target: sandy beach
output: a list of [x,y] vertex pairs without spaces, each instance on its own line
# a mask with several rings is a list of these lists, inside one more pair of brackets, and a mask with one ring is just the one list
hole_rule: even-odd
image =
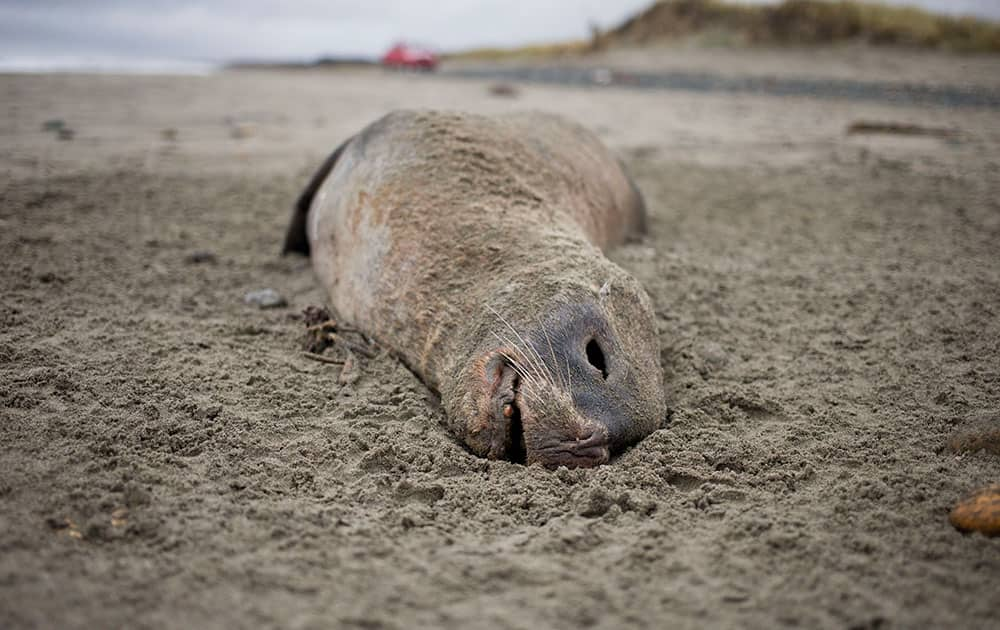
[[[752,94],[519,85],[513,98],[492,95],[489,81],[357,69],[222,72],[205,76],[1,75],[0,124],[0,533],[0,626],[5,628],[184,627],[380,628],[783,627],[836,628],[995,627],[1000,609],[1000,539],[957,532],[947,520],[954,502],[1000,476],[1000,109],[923,106]],[[306,258],[278,256],[293,201],[315,167],[340,142],[384,113],[402,107],[461,109],[485,114],[531,108],[558,112],[591,128],[621,157],[646,197],[651,215],[650,235],[609,255],[643,282],[655,304],[671,422],[611,463],[594,470],[552,470],[475,458],[447,432],[433,394],[384,349],[346,370],[301,356],[302,309],[326,303]],[[594,67],[694,69],[705,72],[997,86],[1000,58],[892,54],[854,49],[784,57],[772,52],[631,51],[590,59]],[[847,134],[856,121],[891,122],[947,131],[936,135]],[[281,293],[288,306],[264,310],[244,303],[243,295],[266,287]]]

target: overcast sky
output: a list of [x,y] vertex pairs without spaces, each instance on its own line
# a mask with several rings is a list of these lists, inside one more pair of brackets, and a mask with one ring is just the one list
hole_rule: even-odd
[[[79,0],[0,0],[0,60],[90,57],[128,57],[185,59],[215,61],[235,59],[312,59],[322,55],[377,56],[397,39],[423,42],[443,51],[482,46],[505,46],[586,37],[590,22],[610,28],[649,4],[652,0],[367,0]],[[972,14],[1000,19],[1000,0],[896,0],[892,3],[916,4],[939,11]]]

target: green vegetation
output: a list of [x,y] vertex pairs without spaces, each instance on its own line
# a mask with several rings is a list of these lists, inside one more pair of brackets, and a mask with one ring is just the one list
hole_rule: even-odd
[[641,44],[713,30],[725,30],[741,36],[748,44],[828,44],[847,41],[860,41],[876,45],[894,45],[962,51],[1000,52],[1000,25],[983,20],[965,17],[957,18],[938,15],[917,8],[852,1],[789,0],[777,5],[751,6],[713,0],[663,0],[603,36],[606,44]]
[[1000,24],[970,17],[951,17],[934,14],[917,8],[854,1],[788,0],[776,5],[747,5],[717,0],[661,0],[607,33],[598,34],[589,42],[581,41],[513,49],[485,49],[460,53],[453,57],[481,59],[558,56],[620,46],[640,46],[682,39],[697,38],[704,43],[714,42],[729,45],[819,45],[849,42],[937,49],[961,52],[1000,52]]
[[579,54],[590,50],[590,42],[579,40],[549,44],[530,45],[514,48],[479,48],[443,55],[447,58],[482,61],[492,61],[508,59],[531,58],[549,58]]

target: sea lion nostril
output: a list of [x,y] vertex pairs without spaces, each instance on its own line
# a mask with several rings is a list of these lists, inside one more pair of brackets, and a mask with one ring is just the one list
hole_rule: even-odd
[[608,379],[608,373],[604,354],[599,344],[595,339],[591,339],[586,346],[586,353],[588,361],[591,365],[600,371],[604,379]]

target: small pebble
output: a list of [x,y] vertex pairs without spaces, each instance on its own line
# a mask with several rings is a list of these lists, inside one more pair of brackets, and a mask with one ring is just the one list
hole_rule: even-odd
[[287,300],[276,291],[269,288],[248,292],[243,298],[245,303],[257,306],[262,309],[283,307],[287,305]]
[[215,264],[217,261],[217,257],[213,252],[205,250],[200,250],[189,253],[185,258],[185,262],[192,264],[204,264],[202,263]]
[[994,485],[980,490],[956,505],[951,512],[950,521],[953,526],[960,531],[965,532],[977,531],[986,536],[1000,536],[1000,485]]
[[235,123],[230,126],[230,136],[234,139],[246,139],[256,135],[256,128],[253,124],[247,123]]
[[518,96],[518,91],[517,87],[510,83],[501,83],[503,82],[491,84],[488,88],[488,90],[491,95],[501,97],[513,98]]
[[166,128],[161,130],[160,134],[163,139],[170,142],[176,141],[178,136],[178,130],[175,128]]
[[63,127],[57,130],[57,137],[59,140],[68,141],[73,140],[75,133],[72,129]]

